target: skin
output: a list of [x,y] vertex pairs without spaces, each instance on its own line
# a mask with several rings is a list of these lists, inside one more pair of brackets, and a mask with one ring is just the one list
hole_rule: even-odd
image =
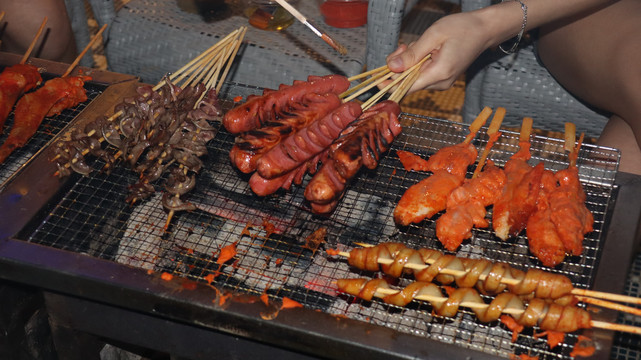
[[64,2],[64,0],[31,0],[27,1],[7,0],[0,0],[0,8],[6,13],[0,25],[2,32],[0,50],[11,53],[23,55],[30,45],[43,21],[46,15],[47,19],[46,26],[30,56],[66,63],[71,63],[76,58],[77,52],[74,36]]
[[[641,89],[638,85],[641,79],[641,69],[637,63],[641,55],[641,44],[638,40],[638,35],[641,31],[641,2],[633,0],[581,0],[569,1],[547,0],[524,0],[528,8],[527,30],[540,29],[538,48],[542,60],[550,72],[567,89],[580,99],[613,114],[598,141],[600,145],[618,148],[622,153],[620,170],[641,175]],[[521,7],[517,1],[508,1],[474,11],[454,14],[442,18],[429,27],[415,43],[402,45],[386,58],[388,66],[393,72],[403,72],[431,52],[432,58],[422,66],[420,75],[410,91],[422,89],[443,90],[450,88],[455,81],[481,53],[515,36],[520,30],[523,18]]]

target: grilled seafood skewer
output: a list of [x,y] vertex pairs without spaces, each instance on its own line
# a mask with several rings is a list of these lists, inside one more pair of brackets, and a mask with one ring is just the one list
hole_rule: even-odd
[[506,177],[502,169],[498,168],[490,161],[484,166],[489,151],[501,134],[498,130],[505,115],[505,108],[498,107],[487,132],[489,138],[472,178],[464,180],[462,185],[451,191],[447,198],[445,212],[436,220],[436,232],[437,238],[447,250],[453,251],[459,247],[464,240],[471,237],[473,227],[482,228],[489,226],[489,222],[485,219],[486,208],[495,202],[506,181]]
[[471,142],[480,128],[493,112],[489,107],[485,107],[469,127],[469,133],[463,142],[443,148],[428,158],[428,169],[433,174],[429,176],[408,188],[402,196],[394,210],[394,219],[397,224],[404,226],[414,223],[418,223],[445,209],[447,201],[447,197],[452,191],[463,183],[468,166],[474,162],[478,154]]
[[[206,80],[207,88],[212,88],[215,84],[214,82],[219,73],[213,65],[217,65],[221,66],[221,59],[228,59],[222,54],[230,54],[235,55],[246,31],[245,26],[235,30],[185,65],[174,73],[170,74],[153,87],[151,91],[158,91],[168,82],[175,82],[179,87],[183,88],[197,84],[207,73]],[[118,136],[120,129],[120,125],[114,121],[124,114],[122,111],[117,111],[106,119],[109,129],[101,134],[97,134],[98,129],[90,129],[86,134],[87,137],[93,137],[97,135],[99,143],[105,141],[110,142],[109,139]],[[64,176],[68,174],[67,170],[75,163],[79,161],[79,157],[73,157],[70,163],[64,163],[60,166],[65,167],[57,172],[57,175]],[[82,149],[81,155],[87,155],[91,149]],[[228,75],[229,62],[224,71],[222,76]],[[121,156],[123,152],[118,152],[113,156],[114,160]],[[224,77],[221,77],[218,84],[218,89],[224,81]],[[56,162],[62,155],[59,154],[51,160]],[[148,96],[152,92],[148,92],[141,95]],[[202,94],[197,103],[199,103],[203,96]],[[72,137],[70,133],[66,137],[68,138]],[[227,49],[230,47],[234,48],[231,50]],[[107,166],[111,166],[108,161]],[[223,50],[221,54],[221,47]]]
[[450,284],[455,282],[459,287],[475,287],[484,294],[495,294],[507,290],[519,296],[535,297],[556,300],[566,297],[567,302],[572,302],[572,295],[579,296],[581,301],[586,297],[598,298],[635,304],[641,304],[641,299],[627,296],[582,289],[574,288],[570,279],[565,276],[537,269],[530,269],[523,271],[512,267],[506,263],[494,262],[484,259],[470,259],[444,254],[437,250],[422,248],[417,250],[409,248],[401,243],[388,242],[374,246],[362,244],[364,248],[354,248],[348,252],[336,251],[327,251],[331,255],[337,255],[347,258],[350,265],[362,270],[373,271],[381,270],[386,274],[395,277],[400,277],[406,272],[412,272],[416,280],[431,282],[435,280],[442,284]]
[[528,218],[536,209],[536,204],[540,189],[541,177],[543,173],[543,163],[533,167],[528,164],[530,157],[530,136],[532,128],[532,118],[525,117],[522,122],[519,140],[519,150],[511,156],[504,166],[504,171],[507,177],[507,181],[493,207],[492,224],[496,236],[503,240],[516,235],[525,228]]
[[566,148],[570,149],[568,168],[553,174],[544,173],[536,210],[528,220],[526,231],[530,250],[546,266],[552,267],[562,262],[566,254],[579,255],[583,252],[582,244],[585,234],[593,230],[593,216],[585,205],[586,196],[579,179],[576,161],[583,138],[583,134],[575,147],[575,129],[574,124],[566,123]]
[[617,324],[611,324],[592,320],[590,314],[584,309],[574,306],[566,306],[548,302],[542,299],[535,298],[530,300],[527,305],[516,295],[509,293],[500,293],[487,305],[476,290],[470,288],[452,289],[447,296],[443,295],[443,288],[428,282],[414,282],[400,290],[392,289],[384,279],[371,279],[358,278],[354,279],[337,279],[337,286],[339,290],[370,302],[375,297],[381,298],[384,302],[398,306],[404,306],[414,300],[428,301],[433,307],[436,314],[447,317],[454,317],[461,307],[470,308],[481,322],[490,322],[500,319],[502,314],[508,314],[520,325],[527,327],[537,326],[542,329],[567,333],[589,328],[599,328],[612,329],[616,326],[617,330],[640,334],[641,329],[636,327]]

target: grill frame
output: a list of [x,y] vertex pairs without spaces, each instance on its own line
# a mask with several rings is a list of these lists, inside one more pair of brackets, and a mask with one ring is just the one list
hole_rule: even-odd
[[[195,283],[193,290],[185,291],[185,284],[191,280],[162,281],[159,274],[79,254],[26,242],[18,235],[38,214],[61,190],[75,182],[74,177],[61,181],[57,179],[36,176],[39,172],[51,173],[55,170],[47,159],[48,149],[44,149],[0,194],[0,204],[10,204],[21,212],[8,211],[8,206],[2,206],[1,215],[10,222],[0,227],[0,276],[10,280],[28,283],[48,290],[79,297],[163,318],[236,336],[255,339],[277,347],[282,347],[326,357],[338,358],[346,354],[367,354],[375,358],[438,358],[473,353],[475,358],[495,358],[488,354],[400,332],[387,328],[305,309],[282,311],[274,320],[266,321],[260,315],[266,308],[260,303],[246,303],[241,296],[223,306],[211,305],[216,292],[202,283]],[[619,259],[603,271],[599,268],[595,277],[594,288],[612,292],[622,292],[627,267],[620,257],[632,254],[634,225],[638,223],[639,209],[614,199],[627,198],[641,187],[640,178],[619,172],[613,184],[614,195],[608,216],[608,238],[620,238],[618,242],[606,241],[601,257],[601,262]],[[101,108],[92,108],[80,114],[74,123],[92,120],[93,111],[108,113],[109,104],[135,89],[135,83],[127,82],[110,86],[92,106]],[[596,358],[608,358],[612,332],[593,331],[605,349],[599,349]],[[605,310],[598,318],[611,321],[616,317]],[[39,189],[18,197],[21,189]],[[332,346],[317,346],[328,343]]]

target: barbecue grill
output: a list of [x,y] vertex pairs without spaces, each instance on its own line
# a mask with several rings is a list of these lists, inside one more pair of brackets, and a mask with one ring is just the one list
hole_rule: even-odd
[[[404,309],[376,301],[364,302],[336,292],[334,282],[338,279],[375,275],[350,268],[346,260],[329,256],[323,251],[330,248],[351,249],[355,242],[373,244],[397,240],[413,248],[426,247],[440,249],[433,220],[399,229],[394,223],[392,212],[404,190],[426,175],[404,170],[394,151],[407,150],[426,157],[443,147],[461,142],[467,134],[467,125],[405,113],[400,118],[404,131],[374,171],[362,170],[330,217],[312,215],[304,199],[304,184],[262,199],[252,194],[245,177],[230,167],[228,153],[235,139],[221,127],[208,145],[204,169],[198,174],[196,187],[187,197],[197,210],[175,214],[168,230],[163,229],[167,216],[160,202],[162,188],[149,199],[133,205],[126,203],[127,186],[136,183],[137,174],[122,164],[105,173],[102,162],[93,159],[93,171],[88,177],[75,174],[65,179],[54,178],[55,166],[49,161],[56,136],[75,126],[81,126],[100,115],[108,115],[122,98],[133,94],[138,83],[116,74],[102,73],[89,87],[89,102],[50,121],[62,124],[54,130],[40,132],[21,157],[20,171],[12,167],[0,168],[5,179],[0,197],[0,277],[34,285],[50,291],[50,307],[64,309],[67,313],[59,319],[80,329],[125,341],[135,341],[164,350],[181,350],[193,355],[218,348],[260,357],[266,352],[284,357],[303,354],[322,357],[421,358],[508,358],[513,354],[527,354],[544,359],[569,359],[578,335],[569,333],[564,342],[552,350],[530,330],[511,341],[512,332],[499,323],[480,323],[471,311],[462,311],[453,319],[433,315],[430,304],[414,302]],[[587,197],[587,205],[595,217],[594,231],[585,236],[583,257],[569,257],[553,271],[568,276],[577,287],[621,293],[633,250],[632,238],[639,219],[639,209],[624,200],[641,188],[641,179],[617,172],[619,151],[584,143],[577,162]],[[543,267],[530,253],[523,235],[505,244],[485,229],[475,229],[472,239],[464,242],[457,255],[502,261],[522,269]],[[538,135],[532,138],[532,158],[557,171],[568,166],[562,140]],[[506,129],[488,156],[500,166],[518,149],[518,133]],[[262,92],[259,88],[227,82],[220,94],[224,109],[231,108],[235,96]],[[589,330],[584,332],[598,342],[595,358],[608,358],[613,332]],[[179,342],[192,344],[200,333],[208,334],[206,340],[220,345],[194,349],[180,348]],[[232,261],[218,263],[222,248],[234,245],[237,252]],[[284,297],[300,302],[304,309],[279,309]],[[480,149],[488,142],[484,127],[473,142]],[[594,316],[598,320],[614,321],[616,314],[605,310]],[[134,330],[137,324],[146,324],[144,337]],[[233,339],[247,345],[233,347],[223,339]],[[104,323],[108,313],[114,318],[112,327]],[[260,297],[268,296],[269,304],[262,303]],[[318,242],[317,233],[327,233]],[[165,334],[156,327],[167,327]]]

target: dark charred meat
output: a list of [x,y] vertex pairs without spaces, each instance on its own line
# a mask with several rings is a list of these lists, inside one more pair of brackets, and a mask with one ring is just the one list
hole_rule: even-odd
[[267,152],[280,143],[283,139],[288,137],[302,128],[324,117],[339,106],[341,102],[338,96],[333,93],[321,94],[305,94],[300,102],[290,102],[280,109],[275,108],[267,114],[262,127],[240,134],[230,152],[230,157],[233,165],[243,173],[251,173],[256,170],[259,159]]
[[[118,157],[130,168],[140,174],[138,182],[129,186],[126,201],[132,203],[148,198],[157,191],[152,184],[168,172],[167,178],[163,186],[165,193],[162,200],[163,206],[169,211],[189,210],[195,207],[180,198],[193,189],[196,183],[195,174],[201,170],[203,164],[199,157],[207,153],[206,145],[215,135],[216,129],[209,124],[209,120],[220,120],[222,113],[215,90],[208,90],[196,107],[196,102],[206,90],[203,84],[180,88],[167,81],[157,92],[147,85],[139,87],[137,96],[126,99],[114,108],[121,115],[116,119],[108,119],[104,116],[85,126],[84,131],[74,131],[67,140],[60,142],[56,148],[56,159],[60,175],[69,175],[68,167],[75,171],[86,175],[93,169],[85,163],[84,155],[91,154],[104,160],[109,168],[114,165]],[[116,154],[100,147],[102,139],[119,150]]]

